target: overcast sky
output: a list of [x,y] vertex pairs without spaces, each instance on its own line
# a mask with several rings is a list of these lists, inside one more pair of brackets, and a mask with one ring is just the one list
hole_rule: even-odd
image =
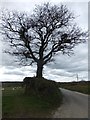
[[[79,80],[88,80],[88,46],[86,42],[85,44],[81,44],[74,48],[74,55],[70,56],[70,57],[66,55],[65,56],[61,55],[57,56],[55,62],[44,66],[44,72],[43,70],[44,76],[44,77],[49,79],[62,82],[74,81],[78,80],[76,79],[77,73],[79,77]],[[21,66],[17,65],[14,61],[14,57],[9,56],[4,53],[2,53],[2,49],[4,45],[1,41],[2,39],[2,37],[0,37],[0,58],[1,56],[0,63],[0,81],[22,81],[25,76],[34,76],[36,71],[36,66]],[[80,1],[76,0],[76,2],[72,2],[72,0],[61,0],[64,3],[62,4],[66,4],[71,11],[75,13],[76,18],[75,22],[84,30],[87,30],[88,28],[88,0],[82,0]],[[40,4],[44,2],[46,2],[49,0],[14,0],[16,1],[10,0],[2,0],[0,4],[1,5],[0,8],[9,8],[7,9],[12,10],[14,9],[20,11],[30,11],[32,12],[35,6],[35,4]],[[50,0],[50,3],[56,4],[60,4],[60,0],[54,0]],[[70,2],[67,2],[68,1]]]

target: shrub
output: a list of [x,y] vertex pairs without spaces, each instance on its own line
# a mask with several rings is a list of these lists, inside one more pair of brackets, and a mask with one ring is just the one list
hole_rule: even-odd
[[56,82],[54,81],[49,80],[42,78],[38,78],[34,77],[30,78],[32,77],[25,77],[23,81],[25,88],[25,94],[28,95],[34,95],[41,99],[46,101],[50,103],[51,104],[53,104],[55,102],[60,103],[60,102],[62,98],[62,96],[58,86]]

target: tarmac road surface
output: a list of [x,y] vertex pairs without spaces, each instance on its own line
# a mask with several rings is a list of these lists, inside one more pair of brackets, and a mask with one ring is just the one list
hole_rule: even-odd
[[62,92],[63,96],[63,104],[59,107],[55,113],[54,112],[53,118],[88,118],[88,95],[83,94],[81,93],[68,90],[60,88]]

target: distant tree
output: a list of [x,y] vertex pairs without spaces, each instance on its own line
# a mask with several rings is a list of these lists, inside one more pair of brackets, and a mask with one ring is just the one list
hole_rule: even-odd
[[17,11],[10,11],[12,12],[7,11],[2,13],[2,22],[1,24],[2,28],[2,32],[1,32],[5,37],[6,42],[8,42],[11,47],[6,52],[11,53],[9,54],[15,55],[20,57],[20,61],[23,65],[25,61],[26,66],[27,64],[32,65],[32,63],[36,63],[37,64],[37,68],[36,77],[42,77],[43,75],[43,66],[48,63],[54,60],[56,55],[61,52],[61,53],[70,55],[72,53],[73,49],[77,44],[82,43],[86,41],[86,33],[81,30],[73,21],[75,18],[72,12],[70,12],[66,5],[62,5],[58,6],[56,5],[52,5],[49,3],[44,3],[44,4],[40,6],[36,6],[35,10],[34,10],[33,14],[16,12]]

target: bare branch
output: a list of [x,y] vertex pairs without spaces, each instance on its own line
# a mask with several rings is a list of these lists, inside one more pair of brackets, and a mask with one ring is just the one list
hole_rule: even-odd
[[55,5],[51,5],[50,3],[46,3],[44,4],[36,7],[32,15],[27,14],[25,13],[21,13],[14,11],[10,12],[6,11],[7,14],[3,13],[2,15],[1,32],[7,39],[4,40],[9,41],[10,46],[15,49],[9,49],[11,50],[7,52],[10,54],[13,54],[17,56],[21,57],[21,62],[24,61],[25,58],[27,64],[29,59],[30,60],[30,64],[35,63],[37,64],[37,68],[40,69],[41,72],[43,68],[43,65],[47,64],[47,63],[52,61],[57,53],[60,52],[63,54],[67,54],[68,55],[72,54],[73,50],[74,47],[80,43],[82,43],[86,42],[87,37],[87,33],[82,31],[73,21],[75,18],[72,12],[71,13],[67,7],[68,6],[62,5],[59,6]]

